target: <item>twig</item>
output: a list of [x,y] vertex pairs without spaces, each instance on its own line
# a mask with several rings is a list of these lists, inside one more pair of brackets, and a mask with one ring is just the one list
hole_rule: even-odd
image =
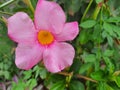
[[85,76],[83,76],[79,74],[76,75],[77,78],[81,78],[89,81],[97,83],[97,81]]
[[[92,82],[97,83],[97,81],[85,76],[78,74],[74,75],[78,78],[83,78],[81,79],[87,80]],[[59,72],[58,74],[62,75],[67,76],[73,75],[73,72],[68,73],[66,72]]]

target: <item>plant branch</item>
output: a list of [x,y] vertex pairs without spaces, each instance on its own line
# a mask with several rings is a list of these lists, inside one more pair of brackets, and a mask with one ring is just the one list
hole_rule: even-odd
[[[78,78],[83,78],[81,79],[87,80],[92,82],[97,83],[97,81],[85,76],[78,74],[74,75]],[[68,73],[66,72],[59,72],[58,74],[66,76],[70,76],[73,75],[73,72]]]
[[85,76],[78,74],[76,76],[77,78],[81,78],[92,82],[97,83],[97,81]]

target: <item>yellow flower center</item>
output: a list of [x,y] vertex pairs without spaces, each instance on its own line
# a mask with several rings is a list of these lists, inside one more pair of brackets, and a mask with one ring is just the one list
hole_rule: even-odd
[[43,45],[47,45],[51,44],[54,40],[54,38],[52,34],[53,33],[51,33],[48,31],[44,30],[40,30],[38,33],[38,39],[39,43]]

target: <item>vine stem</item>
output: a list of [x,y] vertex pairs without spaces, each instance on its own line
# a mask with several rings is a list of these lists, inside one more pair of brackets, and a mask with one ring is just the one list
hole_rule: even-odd
[[[85,76],[78,74],[74,75],[78,78],[81,78],[92,82],[97,83],[97,81]],[[59,72],[58,74],[66,76],[70,76],[73,75],[73,72],[69,73],[65,72]]]
[[83,21],[87,13],[90,8],[93,1],[94,0],[90,0],[90,1],[83,15],[81,19],[81,23]]
[[0,5],[0,9],[10,4],[16,0],[10,0]]

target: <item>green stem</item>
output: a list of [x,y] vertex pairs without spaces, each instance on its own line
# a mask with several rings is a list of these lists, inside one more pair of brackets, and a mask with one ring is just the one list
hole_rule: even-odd
[[96,20],[101,8],[101,7],[97,5],[93,14],[93,19]]
[[10,0],[0,5],[0,9],[10,4],[16,0]]
[[32,5],[30,0],[28,0],[29,2],[29,6],[32,12],[34,13],[34,9]]
[[34,14],[34,9],[30,0],[24,0],[24,1],[30,8],[33,14]]
[[12,15],[14,14],[11,13],[0,11],[1,14]]
[[81,23],[83,21],[87,13],[88,12],[93,1],[94,0],[90,0],[90,1],[83,15],[81,19]]

